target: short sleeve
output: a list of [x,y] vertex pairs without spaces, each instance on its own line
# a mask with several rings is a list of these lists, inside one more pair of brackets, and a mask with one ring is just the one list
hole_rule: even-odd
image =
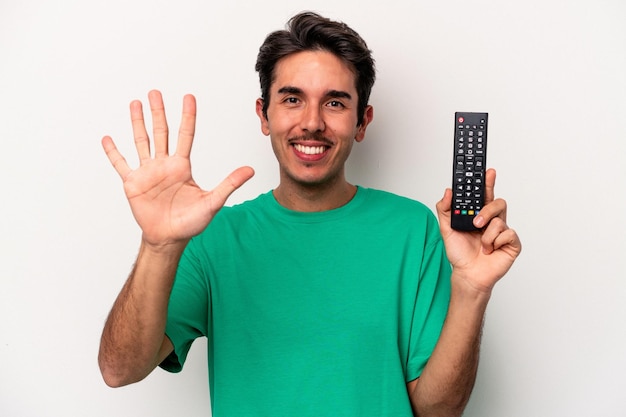
[[414,312],[409,343],[409,351],[406,376],[406,382],[419,378],[432,353],[439,338],[447,314],[450,297],[450,285],[451,267],[446,255],[443,240],[439,237],[425,248],[424,255],[422,262],[418,289],[415,301]]
[[207,336],[210,310],[210,291],[208,281],[202,263],[197,255],[199,249],[196,240],[191,240],[185,250],[179,264],[169,301],[166,329],[166,334],[174,346],[174,351],[158,366],[170,372],[179,372],[183,366],[190,348],[195,338]]

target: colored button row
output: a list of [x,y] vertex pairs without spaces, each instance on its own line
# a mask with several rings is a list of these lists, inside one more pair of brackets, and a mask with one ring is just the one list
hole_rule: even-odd
[[470,216],[474,215],[478,215],[479,211],[480,210],[458,210],[458,209],[454,211],[455,216],[456,215],[470,215]]

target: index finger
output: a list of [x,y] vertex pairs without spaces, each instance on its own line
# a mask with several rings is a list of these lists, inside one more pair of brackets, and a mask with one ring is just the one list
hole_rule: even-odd
[[196,101],[194,96],[190,94],[184,96],[183,101],[183,111],[179,130],[176,154],[183,157],[189,158],[195,133],[196,117]]

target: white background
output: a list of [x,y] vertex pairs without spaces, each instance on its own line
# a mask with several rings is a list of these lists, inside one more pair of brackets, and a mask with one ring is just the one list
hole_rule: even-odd
[[277,185],[277,168],[267,138],[261,134],[253,105],[260,91],[254,67],[257,49],[268,32],[282,28],[287,19],[300,10],[311,9],[348,23],[365,37],[377,60],[378,78],[371,100],[376,114],[365,141],[356,146],[347,174],[352,182],[395,192],[423,201],[433,209],[451,177],[453,112],[458,111],[488,111],[490,115],[489,165],[498,169],[497,194],[510,202],[509,222],[521,236],[525,247],[516,265],[496,289],[488,311],[477,385],[465,415],[478,417],[625,416],[626,332],[625,205],[626,175],[626,4],[622,0],[431,1],[333,1],[213,2],[194,0],[87,1],[1,0],[0,5],[0,416],[210,416],[204,339],[195,343],[185,370],[177,376],[158,370],[139,384],[115,390],[104,386],[95,361],[103,322],[133,263],[140,236],[124,197],[120,181],[100,147],[101,136],[111,134],[132,165],[136,166],[127,104],[155,87],[163,91],[172,131],[176,132],[184,93],[194,93],[198,98],[199,119],[193,158],[195,179],[210,189],[234,168],[248,163],[258,174],[231,198],[229,205],[253,197]]

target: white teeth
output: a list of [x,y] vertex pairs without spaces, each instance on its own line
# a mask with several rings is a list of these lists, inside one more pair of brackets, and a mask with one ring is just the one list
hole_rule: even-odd
[[323,146],[311,147],[313,146],[306,146],[299,144],[295,144],[295,149],[300,152],[310,155],[319,154],[323,153],[325,151],[325,147]]

